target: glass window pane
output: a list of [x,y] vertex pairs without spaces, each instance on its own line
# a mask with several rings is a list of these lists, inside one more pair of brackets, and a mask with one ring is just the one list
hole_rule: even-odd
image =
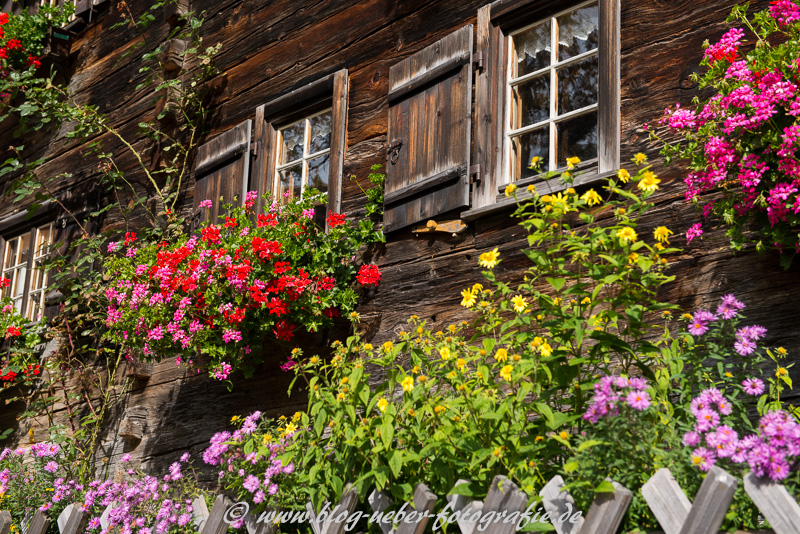
[[10,268],[16,264],[16,260],[17,252],[19,241],[16,237],[7,242],[6,247],[6,252],[4,264],[4,268]]
[[328,192],[329,164],[329,154],[325,155],[308,160],[308,187],[312,187],[322,192]]
[[48,253],[48,246],[50,243],[50,238],[51,228],[49,225],[43,227],[39,229],[37,234],[36,249],[35,251],[36,255],[35,257],[40,257]]
[[566,158],[578,156],[582,162],[597,157],[597,115],[595,111],[562,122],[557,124],[557,152],[558,156],[557,163],[558,167],[566,167]]
[[594,4],[574,11],[557,18],[557,22],[559,29],[559,62],[588,51],[598,48],[599,37],[598,24],[598,6]]
[[5,271],[2,276],[10,281],[10,282],[8,287],[3,288],[2,293],[3,297],[7,296],[11,296],[13,288],[14,277],[15,271],[11,270],[12,271]]
[[21,313],[22,309],[22,299],[21,297],[17,299],[15,299],[13,303],[16,310]]
[[27,318],[32,321],[40,320],[41,316],[41,312],[40,301],[41,294],[36,294],[31,296],[31,300],[28,305],[28,314]]
[[305,120],[299,123],[291,126],[281,131],[282,137],[282,147],[281,158],[279,164],[284,164],[303,158],[303,153],[305,130]]
[[27,264],[29,258],[30,248],[30,242],[31,232],[29,232],[20,236],[20,249],[17,264]]
[[14,282],[14,286],[13,297],[20,297],[24,294],[26,277],[27,273],[27,267],[22,267],[17,270]]
[[512,77],[516,78],[535,71],[550,65],[551,53],[550,20],[519,33],[513,37],[514,53],[514,62],[512,66],[513,71]]
[[516,179],[521,179],[539,174],[536,170],[530,169],[531,161],[534,157],[539,157],[541,162],[540,168],[546,170],[548,166],[549,156],[549,126],[522,134],[512,139],[512,147],[514,167],[512,170],[512,176]]
[[43,288],[44,278],[44,270],[40,268],[33,269],[32,278],[33,278],[31,286],[31,290],[37,290]]
[[309,120],[311,130],[309,148],[309,153],[315,153],[330,148],[332,116],[330,111],[316,116]]
[[592,56],[557,70],[558,80],[558,111],[559,115],[597,103],[598,97],[598,56]]
[[512,123],[511,127],[515,129],[534,124],[548,119],[550,114],[550,91],[549,74],[545,75],[512,87]]
[[287,191],[291,191],[290,198],[300,198],[300,194],[302,186],[302,164],[299,164],[280,171],[280,184],[281,192]]

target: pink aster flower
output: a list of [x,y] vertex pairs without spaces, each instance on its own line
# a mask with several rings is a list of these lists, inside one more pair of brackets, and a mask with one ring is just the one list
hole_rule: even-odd
[[648,408],[651,404],[650,400],[649,395],[646,391],[630,391],[626,398],[628,405],[637,410],[644,410]]
[[765,387],[763,381],[757,378],[751,378],[743,380],[742,384],[744,392],[749,395],[756,396],[761,395],[764,391]]
[[695,450],[692,454],[692,464],[699,468],[702,471],[708,471],[715,462],[715,458],[714,451],[701,447]]

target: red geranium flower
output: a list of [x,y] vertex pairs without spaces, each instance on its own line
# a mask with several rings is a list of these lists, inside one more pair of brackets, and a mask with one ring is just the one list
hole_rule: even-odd
[[231,228],[236,226],[237,222],[236,223],[236,218],[226,216],[226,222],[224,223],[224,227],[227,228]]
[[337,214],[333,212],[329,212],[327,220],[328,226],[332,228],[333,227],[344,224],[346,216],[345,214]]
[[216,225],[212,225],[205,228],[201,231],[203,241],[207,241],[213,243],[219,243],[221,239],[219,229]]
[[22,335],[21,334],[21,330],[17,327],[13,325],[10,325],[7,329],[7,333],[9,337],[13,337]]
[[2,277],[0,277],[0,288],[4,288],[9,286],[11,281],[10,279]]
[[364,286],[373,286],[377,287],[380,280],[381,274],[377,266],[373,265],[362,265],[356,277],[356,278],[359,283]]

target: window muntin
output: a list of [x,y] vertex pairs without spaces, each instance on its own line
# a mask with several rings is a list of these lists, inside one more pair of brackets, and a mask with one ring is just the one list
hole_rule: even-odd
[[275,195],[280,198],[288,191],[288,198],[301,198],[305,187],[313,187],[323,193],[328,191],[330,164],[332,118],[332,108],[306,117],[301,120],[278,129],[278,144],[280,148],[277,158],[275,183],[276,187]]
[[534,23],[510,34],[508,40],[509,67],[506,84],[508,117],[505,143],[509,177],[512,181],[534,176],[538,172],[528,168],[533,157],[540,157],[542,170],[554,170],[566,166],[567,157],[578,156],[583,162],[597,158],[598,144],[599,13],[597,0],[593,0]]
[[42,315],[47,284],[47,273],[41,266],[48,253],[52,243],[53,227],[52,223],[33,229],[21,235],[6,240],[3,251],[2,276],[10,280],[9,286],[3,290],[3,296],[8,296],[12,298],[15,308],[25,317],[30,320],[39,320]]

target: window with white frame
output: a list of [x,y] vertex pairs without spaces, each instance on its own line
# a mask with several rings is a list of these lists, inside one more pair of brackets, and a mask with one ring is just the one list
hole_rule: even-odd
[[[598,157],[598,110],[599,46],[600,40],[598,2],[594,0],[577,5],[510,33],[507,41],[509,58],[506,88],[507,120],[505,143],[506,177],[509,181],[521,180],[544,171],[560,169],[567,166],[566,158],[577,157],[583,162],[594,160]],[[532,162],[538,162],[540,171],[536,169]]]
[[298,121],[278,129],[279,150],[276,164],[275,189],[274,194],[279,198],[302,198],[304,189],[311,187],[323,193],[328,192],[329,184],[332,118],[332,109],[325,110],[305,117]]
[[3,296],[11,297],[15,307],[23,316],[30,320],[35,321],[41,319],[43,313],[45,294],[48,282],[47,273],[42,265],[48,254],[53,240],[53,225],[50,223],[30,230],[25,233],[5,240],[3,253],[2,276],[10,281],[9,285],[3,289]]

